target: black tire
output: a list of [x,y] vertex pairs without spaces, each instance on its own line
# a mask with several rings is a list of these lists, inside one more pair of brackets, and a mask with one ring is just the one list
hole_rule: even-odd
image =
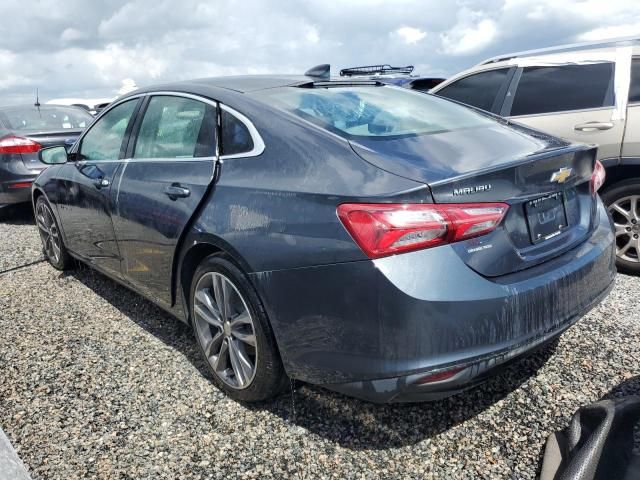
[[[281,393],[287,384],[288,380],[282,364],[273,332],[259,297],[240,269],[222,255],[214,254],[204,259],[195,271],[192,281],[189,302],[190,314],[195,337],[201,352],[210,369],[215,384],[230,397],[236,400],[251,402],[263,401],[274,397]],[[225,336],[224,330],[204,322],[201,316],[196,317],[194,312],[196,305],[196,290],[201,280],[205,283],[214,276],[230,281],[235,290],[234,294],[236,303],[245,306],[250,314],[253,332],[255,337],[254,375],[242,388],[235,388],[228,383],[230,379],[226,379],[214,369],[215,357],[205,354],[206,345],[203,344],[207,335],[215,336],[217,332]],[[232,335],[228,332],[222,341],[235,341]],[[215,296],[214,290],[208,290],[211,294]],[[203,332],[207,327],[211,330]],[[227,371],[233,370],[230,366]]]
[[[48,262],[55,268],[62,271],[72,267],[73,262],[66,248],[56,219],[50,205],[43,195],[37,198],[34,214],[36,223],[43,245],[43,253]],[[52,242],[57,242],[58,249],[54,250],[52,246]],[[47,234],[47,230],[52,233]]]
[[[601,193],[601,198],[611,213],[616,223],[620,223],[627,220],[611,208],[615,204],[625,198],[635,196],[640,197],[640,178],[632,178],[612,184]],[[621,272],[633,275],[640,275],[640,249],[635,249],[635,257],[632,249],[629,255],[633,259],[637,258],[637,261],[627,259],[616,256],[616,268]],[[640,218],[634,223],[629,224],[631,239],[635,235],[640,236]],[[616,241],[619,247],[628,239],[624,236],[617,236]],[[640,209],[640,203],[637,208]]]

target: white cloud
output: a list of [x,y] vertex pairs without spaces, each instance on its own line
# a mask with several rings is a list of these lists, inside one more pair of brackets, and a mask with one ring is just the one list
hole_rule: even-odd
[[455,55],[466,55],[478,52],[490,45],[495,39],[498,33],[497,25],[495,21],[488,18],[484,18],[483,14],[479,12],[474,12],[464,9],[460,12],[458,21],[451,29],[446,32],[441,34],[442,50],[445,53]]
[[139,85],[210,76],[252,73],[301,73],[319,63],[331,63],[333,73],[347,66],[386,63],[394,65],[416,65],[417,74],[447,76],[491,56],[511,51],[539,48],[586,39],[625,35],[637,27],[640,35],[640,2],[636,0],[616,0],[608,2],[604,14],[601,0],[354,0],[349,2],[258,0],[110,0],[106,3],[81,0],[1,0],[0,17],[12,20],[0,23],[0,104],[31,102],[35,88],[39,88],[42,100],[57,97],[109,97],[121,87],[123,79],[132,79]]
[[630,24],[614,25],[596,28],[579,35],[577,39],[587,41],[596,41],[606,39],[631,36],[640,37],[640,22]]
[[320,39],[318,31],[315,27],[311,27],[308,31],[305,37],[306,37],[307,41],[312,44],[316,44],[318,43]]
[[417,28],[406,26],[398,28],[395,32],[406,44],[414,44],[420,41],[426,36],[425,32]]

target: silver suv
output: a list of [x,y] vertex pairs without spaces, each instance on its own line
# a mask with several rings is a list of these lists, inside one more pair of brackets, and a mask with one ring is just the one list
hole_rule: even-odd
[[640,38],[628,38],[598,43],[568,45],[495,57],[452,77],[434,88],[430,92],[503,116],[538,130],[579,142],[598,144],[598,158],[606,168],[607,180],[600,193],[613,217],[616,229],[617,265],[619,270],[640,275]]

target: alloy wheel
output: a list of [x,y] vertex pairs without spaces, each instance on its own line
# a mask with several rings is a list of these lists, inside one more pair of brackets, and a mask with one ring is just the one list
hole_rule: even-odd
[[206,357],[217,376],[227,385],[235,389],[244,389],[250,386],[255,376],[258,354],[254,323],[246,302],[232,281],[217,271],[203,274],[196,285],[193,303],[193,313],[197,336]]
[[36,211],[36,221],[42,241],[45,254],[53,263],[57,263],[60,261],[61,251],[61,243],[60,234],[55,221],[53,214],[48,205],[44,202],[39,202]]
[[640,215],[639,211],[640,203],[640,195],[633,195],[618,199],[608,207],[614,221],[616,241],[616,254],[619,258],[627,261],[636,263],[640,262]]

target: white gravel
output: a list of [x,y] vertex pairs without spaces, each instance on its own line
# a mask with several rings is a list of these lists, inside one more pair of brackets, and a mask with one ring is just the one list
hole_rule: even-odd
[[[433,403],[379,406],[340,396],[317,387],[298,384],[294,392],[260,406],[245,405],[229,400],[212,385],[189,330],[153,305],[106,278],[85,268],[63,275],[44,262],[0,274],[0,423],[34,479],[49,479],[330,478],[343,479],[378,478],[535,478],[547,434],[565,427],[577,407],[612,394],[640,393],[640,279],[620,275],[615,290],[603,303],[547,349],[516,364],[486,384],[463,395]],[[27,214],[0,225],[0,271],[30,263],[41,257],[37,233]]]

